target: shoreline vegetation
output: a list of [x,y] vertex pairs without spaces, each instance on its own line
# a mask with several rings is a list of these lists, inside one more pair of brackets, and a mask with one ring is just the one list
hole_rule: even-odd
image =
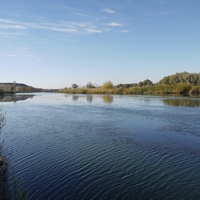
[[124,87],[118,88],[114,88],[114,87],[109,89],[99,88],[66,88],[58,91],[61,93],[80,94],[109,94],[128,95],[147,95],[151,94],[156,95],[178,94],[185,95],[199,95],[200,93],[200,86],[195,86],[188,84],[178,84],[174,85],[159,85],[145,86],[139,87],[139,86],[127,88],[122,88]]
[[16,83],[15,81],[12,83],[8,83],[10,82],[4,83],[0,83],[0,96],[5,95],[12,95],[16,93],[25,93],[42,92],[57,92],[57,90],[53,89],[47,89],[37,88],[30,86],[27,85],[23,83]]
[[194,73],[183,72],[181,73],[177,73],[174,75],[172,75],[165,77],[155,84],[151,81],[147,79],[142,82],[129,84],[119,84],[114,86],[110,81],[105,82],[101,87],[97,87],[93,86],[90,82],[86,85],[86,87],[79,88],[77,84],[72,84],[72,88],[66,88],[58,90],[58,92],[64,93],[79,94],[107,94],[130,95],[150,95],[148,94],[157,95],[166,95],[170,94],[175,95],[199,95],[200,93],[200,74]]

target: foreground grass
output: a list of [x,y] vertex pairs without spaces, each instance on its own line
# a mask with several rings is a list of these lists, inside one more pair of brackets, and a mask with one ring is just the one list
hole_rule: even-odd
[[158,84],[151,86],[147,86],[139,87],[139,86],[127,88],[117,88],[113,87],[112,89],[94,88],[78,88],[74,89],[70,88],[66,88],[62,90],[60,90],[58,91],[64,93],[77,94],[121,94],[119,95],[128,94],[128,95],[135,94],[152,94],[156,95],[171,94],[183,94],[192,95],[196,94],[199,95],[200,93],[200,86],[194,86],[190,84],[185,84],[165,85],[159,85]]

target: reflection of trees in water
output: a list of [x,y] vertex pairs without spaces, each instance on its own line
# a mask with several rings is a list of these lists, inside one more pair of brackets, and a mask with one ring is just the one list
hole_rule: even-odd
[[91,95],[87,95],[87,101],[91,103],[93,99],[93,96]]
[[93,96],[91,95],[83,96],[73,95],[72,98],[73,101],[76,101],[80,98],[86,98],[88,102],[92,102],[93,98]]
[[0,96],[0,102],[15,102],[28,99],[28,98],[32,98],[35,96],[33,95],[6,95],[4,96]]
[[[86,98],[87,101],[91,103],[93,100],[93,95],[86,95],[80,96],[76,95],[72,95],[72,100],[75,101],[79,100],[79,98]],[[112,103],[113,101],[113,96],[111,95],[102,95],[101,97],[103,101],[103,102],[108,103]]]
[[186,99],[166,99],[162,100],[165,105],[176,106],[192,107],[200,107],[200,100]]
[[72,100],[75,101],[76,101],[80,98],[77,96],[72,96]]
[[113,96],[111,95],[103,95],[102,98],[105,103],[112,103],[113,101]]

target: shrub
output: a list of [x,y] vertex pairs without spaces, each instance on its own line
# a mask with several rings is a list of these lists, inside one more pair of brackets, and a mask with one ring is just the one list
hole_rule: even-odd
[[113,87],[113,86],[112,82],[108,81],[106,82],[102,85],[102,89],[109,90],[107,89],[112,89]]

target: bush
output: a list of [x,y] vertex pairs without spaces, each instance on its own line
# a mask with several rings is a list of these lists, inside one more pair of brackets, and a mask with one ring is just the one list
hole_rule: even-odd
[[106,82],[102,85],[102,89],[109,90],[107,89],[112,89],[113,87],[113,86],[112,82],[108,81]]
[[200,94],[200,87],[196,86],[192,86],[191,90],[190,88],[189,94]]

